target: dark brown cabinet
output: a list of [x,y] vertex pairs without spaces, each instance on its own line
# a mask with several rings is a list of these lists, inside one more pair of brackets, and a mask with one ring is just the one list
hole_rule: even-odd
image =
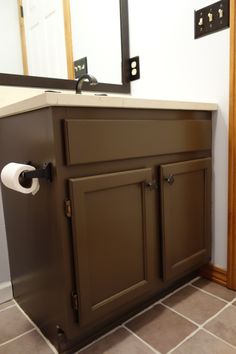
[[[10,162],[29,163],[39,168],[46,162],[52,162],[52,182],[40,179],[40,190],[35,196],[19,194],[2,186],[4,209],[13,289],[15,299],[49,339],[58,347],[61,353],[72,353],[105,331],[158,298],[162,292],[168,291],[210,259],[211,217],[211,111],[202,111],[90,107],[48,107],[0,119],[0,133],[1,167]],[[17,133],[12,140],[12,130]]]
[[200,265],[210,259],[211,221],[211,159],[207,158],[199,160],[182,162],[173,164],[161,165],[160,169],[161,187],[161,201],[163,249],[163,268],[164,278],[167,280],[177,276],[187,270],[191,270],[195,266]]
[[70,179],[70,192],[72,203],[72,216],[74,249],[76,269],[76,280],[80,303],[79,320],[81,325],[87,324],[107,314],[136,297],[141,295],[149,290],[154,280],[152,252],[153,242],[153,229],[152,225],[154,221],[152,218],[153,200],[151,193],[146,189],[146,183],[152,180],[152,169],[142,169],[82,178]]

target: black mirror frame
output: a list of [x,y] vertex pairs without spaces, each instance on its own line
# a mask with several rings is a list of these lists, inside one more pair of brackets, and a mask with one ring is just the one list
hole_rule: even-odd
[[[120,0],[120,16],[121,38],[122,66],[122,84],[99,83],[99,84],[95,86],[91,86],[85,82],[83,86],[83,90],[88,91],[92,91],[120,93],[130,93],[129,66],[129,34],[128,11],[128,0]],[[37,88],[53,89],[74,90],[76,85],[76,81],[67,79],[57,79],[44,77],[30,76],[10,74],[0,73],[0,85],[9,86],[17,86]]]

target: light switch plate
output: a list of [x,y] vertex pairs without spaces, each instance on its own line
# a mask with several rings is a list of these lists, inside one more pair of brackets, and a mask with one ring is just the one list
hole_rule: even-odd
[[229,0],[222,0],[205,7],[195,11],[194,15],[195,19],[194,30],[195,35],[195,39],[202,37],[207,35],[224,29],[229,27]]
[[84,74],[87,74],[88,72],[88,70],[87,57],[84,57],[79,59],[75,61],[74,62],[74,69],[75,79],[80,78],[78,77]]

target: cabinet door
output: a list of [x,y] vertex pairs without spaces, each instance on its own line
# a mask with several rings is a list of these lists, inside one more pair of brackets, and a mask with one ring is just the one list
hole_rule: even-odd
[[209,260],[211,249],[210,245],[211,233],[211,158],[202,159],[165,165],[162,165],[160,170],[161,186],[162,222],[163,271],[165,280],[171,279],[197,267]]
[[74,246],[76,277],[79,299],[79,322],[83,325],[113,313],[123,305],[129,303],[132,307],[132,300],[136,297],[140,296],[149,290],[153,276],[151,262],[153,232],[153,204],[155,200],[155,193],[145,187],[145,183],[152,180],[151,168],[136,170],[82,178],[70,179],[70,189],[72,204],[72,219]]

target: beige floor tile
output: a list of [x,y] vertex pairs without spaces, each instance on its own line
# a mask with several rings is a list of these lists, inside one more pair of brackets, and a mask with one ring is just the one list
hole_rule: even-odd
[[154,352],[128,331],[122,328],[119,328],[114,332],[103,338],[86,349],[79,351],[79,353],[84,354],[127,354],[153,354]]
[[14,301],[10,300],[12,301],[5,302],[1,304],[0,305],[0,310],[1,310],[9,306],[15,305]]
[[127,323],[126,326],[145,341],[150,344],[154,348],[162,353],[166,353],[173,348],[179,343],[187,336],[194,331],[197,327],[177,314],[161,305],[156,305],[155,307],[149,310]]
[[220,340],[207,333],[203,331],[198,331],[194,336],[189,339],[174,351],[173,350],[173,354],[236,354],[236,349],[234,349]]
[[31,323],[26,318],[17,307],[14,307],[10,308],[0,312],[0,344],[13,338],[31,329],[32,327]]
[[236,291],[235,291],[228,289],[227,288],[216,283],[215,283],[203,278],[200,278],[200,279],[194,282],[193,285],[198,287],[206,291],[223,299],[230,302],[231,301],[235,298],[236,298]]
[[35,330],[9,343],[2,346],[0,346],[0,354],[53,354],[53,352],[47,344],[39,334],[35,331]]
[[162,302],[180,313],[199,324],[202,324],[208,319],[214,315],[221,309],[226,305],[226,303],[188,285]]
[[219,337],[225,340],[231,344],[235,346],[236,346],[236,308],[235,306],[231,306],[227,308],[215,318],[206,325],[205,328]]

